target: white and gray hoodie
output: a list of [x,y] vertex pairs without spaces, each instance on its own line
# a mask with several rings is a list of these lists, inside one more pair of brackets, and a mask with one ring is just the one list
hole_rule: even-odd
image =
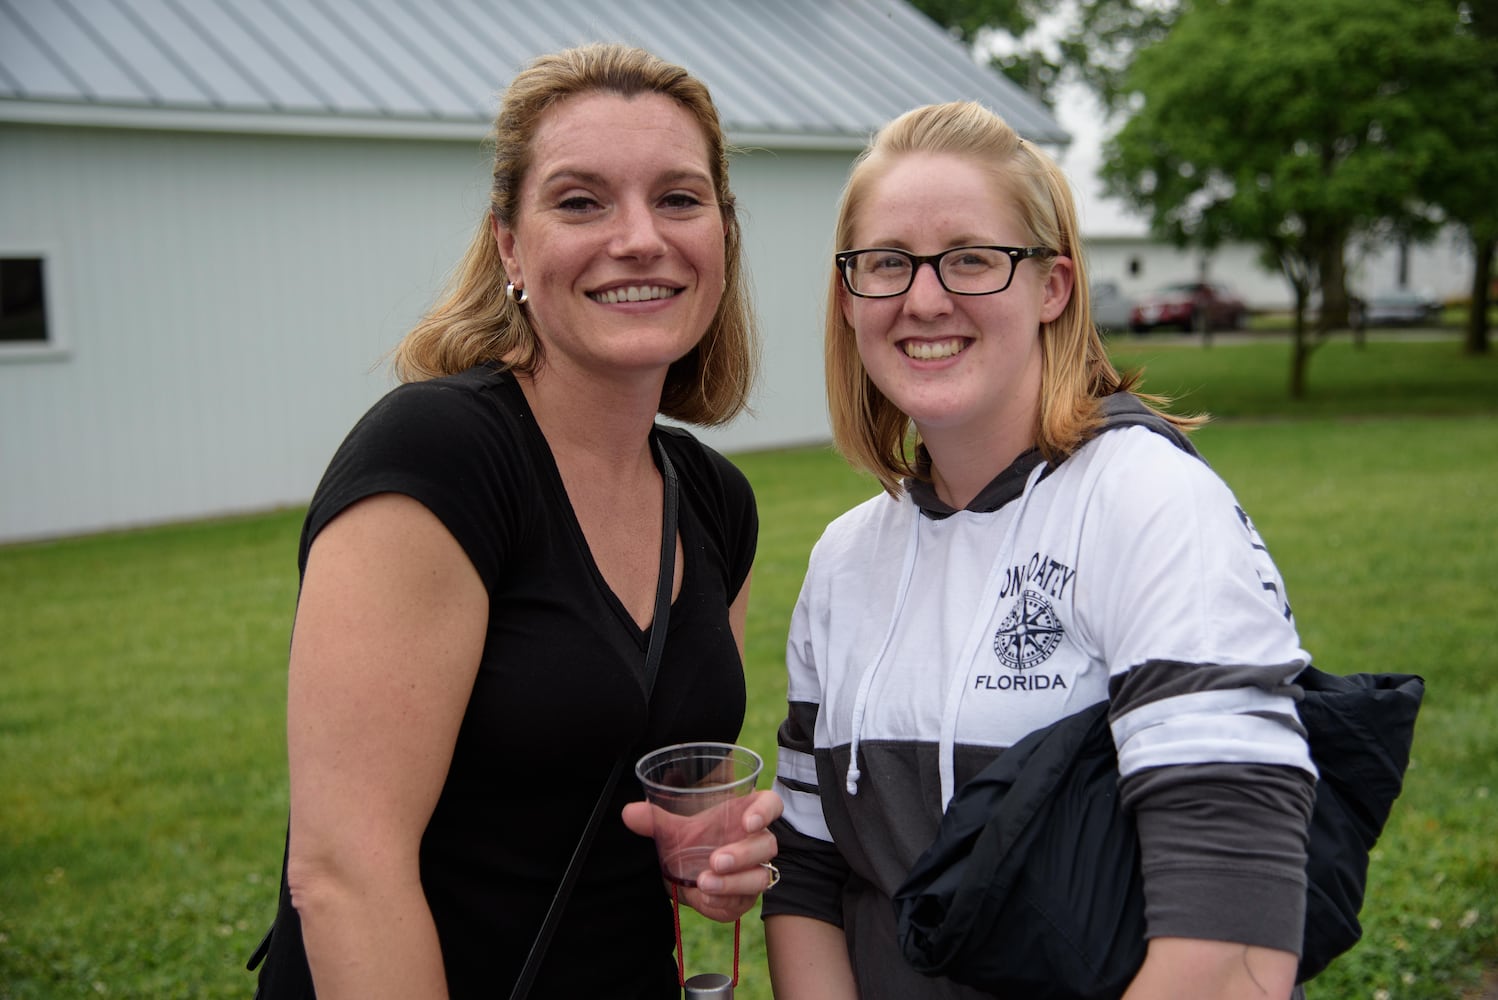
[[1279,573],[1252,524],[1230,491],[1177,430],[1127,393],[1105,400],[1105,427],[1064,462],[1051,468],[1032,450],[1003,472],[965,510],[952,511],[924,481],[912,480],[900,500],[881,494],[835,519],[815,546],[790,627],[787,655],[789,713],[780,730],[776,788],[787,804],[777,831],[782,882],[763,899],[762,913],[807,915],[843,927],[863,1000],[979,997],[982,993],[913,971],[899,952],[890,897],[931,839],[956,789],[1026,734],[1106,698],[1119,758],[1122,798],[1139,825],[1150,936],[1206,937],[1299,951],[1302,936],[1306,831],[1316,778],[1297,711],[1294,678],[1311,660],[1301,647]]

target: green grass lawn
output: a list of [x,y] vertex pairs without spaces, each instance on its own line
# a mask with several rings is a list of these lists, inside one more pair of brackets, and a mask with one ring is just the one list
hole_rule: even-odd
[[[286,808],[284,733],[285,658],[296,588],[295,552],[300,510],[0,549],[0,998],[244,998],[253,991],[242,965],[272,915]],[[1329,343],[1311,361],[1309,399],[1292,404],[1283,397],[1289,350],[1283,341],[1215,342],[1208,350],[1165,337],[1119,340],[1113,347],[1122,364],[1146,366],[1146,386],[1223,416],[1198,434],[1199,445],[1255,518],[1286,578],[1305,645],[1327,671],[1416,671],[1429,682],[1410,773],[1372,864],[1362,943],[1308,987],[1311,998],[1456,998],[1498,954],[1498,567],[1498,358],[1463,358],[1456,341]],[[876,491],[826,448],[736,455],[757,489],[762,521],[748,634],[749,709],[742,740],[774,761],[774,733],[783,712],[784,630],[810,547],[829,518]],[[688,971],[728,971],[731,930],[686,917]],[[741,1000],[769,1000],[760,923],[744,920]]]

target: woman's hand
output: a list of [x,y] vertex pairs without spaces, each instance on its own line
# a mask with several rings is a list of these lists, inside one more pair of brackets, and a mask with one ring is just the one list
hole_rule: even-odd
[[[778,851],[777,841],[768,828],[783,812],[783,803],[773,790],[751,792],[749,803],[743,813],[743,837],[716,850],[710,858],[711,870],[699,876],[698,887],[681,889],[680,899],[705,916],[721,922],[733,922],[752,908],[761,893],[778,877],[768,865]],[[653,836],[653,812],[647,801],[626,804],[622,814],[625,825],[640,836]]]

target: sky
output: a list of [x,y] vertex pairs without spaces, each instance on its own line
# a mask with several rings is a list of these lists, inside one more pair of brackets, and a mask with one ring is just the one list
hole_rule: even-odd
[[1070,146],[1056,154],[1058,162],[1072,183],[1078,205],[1080,230],[1090,236],[1145,235],[1148,229],[1146,218],[1130,211],[1121,201],[1103,197],[1097,174],[1102,162],[1101,146],[1108,133],[1108,126],[1100,105],[1089,90],[1077,83],[1065,83],[1058,87],[1054,113],[1060,123],[1073,137]]
[[[1054,113],[1058,121],[1073,136],[1070,146],[1058,153],[1052,150],[1071,181],[1077,198],[1081,230],[1089,235],[1145,235],[1148,231],[1147,221],[1116,200],[1103,198],[1097,175],[1102,160],[1101,147],[1109,128],[1103,109],[1089,89],[1075,81],[1067,80],[1057,85]],[[1012,52],[1021,47],[1039,46],[1051,49],[1051,58],[1060,56],[1056,45],[1074,12],[1065,0],[1061,0],[1052,15],[1042,18],[1019,40],[1003,32],[981,31],[971,51],[975,61],[985,65],[992,56]]]

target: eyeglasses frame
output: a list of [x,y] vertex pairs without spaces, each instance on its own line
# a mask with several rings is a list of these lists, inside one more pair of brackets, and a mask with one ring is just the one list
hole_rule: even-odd
[[[923,265],[930,263],[940,285],[948,294],[963,296],[983,296],[1002,293],[1011,285],[1019,263],[1032,258],[1051,259],[1060,255],[1059,251],[1043,246],[1019,247],[977,244],[952,247],[932,255],[918,255],[900,248],[888,247],[872,247],[837,252],[834,256],[835,264],[846,290],[855,297],[873,299],[895,298],[908,293],[913,285],[917,271]],[[952,289],[946,283],[939,266],[943,257],[954,252],[974,249],[1004,252],[1011,261],[1010,275],[1002,287],[986,292],[965,292]],[[847,263],[852,257],[869,252],[896,253],[908,259],[912,265],[907,286],[899,292],[872,294],[855,290],[848,275]]]

